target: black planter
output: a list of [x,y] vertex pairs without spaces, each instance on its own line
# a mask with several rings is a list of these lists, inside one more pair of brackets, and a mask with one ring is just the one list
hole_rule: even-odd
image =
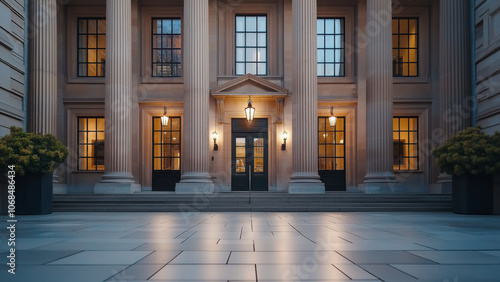
[[20,176],[16,175],[15,179],[16,181],[16,188],[15,192],[16,200],[16,214],[23,215],[27,215],[48,214],[52,213],[52,206],[53,184],[52,174],[42,175],[28,175]]
[[481,175],[475,176],[469,175],[467,176],[452,176],[452,197],[453,201],[452,206],[453,213],[466,214],[493,214],[493,175]]

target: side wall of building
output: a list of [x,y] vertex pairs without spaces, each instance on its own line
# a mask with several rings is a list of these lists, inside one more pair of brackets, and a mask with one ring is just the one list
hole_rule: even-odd
[[16,126],[23,127],[25,118],[24,103],[26,98],[25,83],[25,68],[26,64],[25,51],[25,31],[26,9],[24,0],[10,0],[0,2],[0,136],[8,135],[10,126]]
[[492,0],[475,0],[475,37],[476,41],[475,56],[476,81],[477,119],[477,124],[483,128],[487,133],[491,134],[495,131],[500,131],[500,33],[500,1]]

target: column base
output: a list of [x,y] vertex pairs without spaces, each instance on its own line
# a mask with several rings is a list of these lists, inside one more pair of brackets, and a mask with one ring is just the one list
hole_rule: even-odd
[[303,173],[293,173],[290,180],[289,184],[288,193],[293,194],[325,194],[325,188],[324,183],[321,182],[318,173],[307,173],[301,172]]
[[131,173],[125,173],[119,172],[121,173],[106,173],[102,176],[102,180],[101,183],[135,183],[133,176]]
[[94,189],[94,193],[97,194],[129,194],[141,192],[141,186],[140,184],[132,183],[122,183],[114,182],[116,183],[106,182],[100,182],[95,184]]

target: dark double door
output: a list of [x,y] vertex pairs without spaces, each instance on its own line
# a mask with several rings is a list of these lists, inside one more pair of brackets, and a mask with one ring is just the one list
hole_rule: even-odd
[[268,132],[267,119],[255,119],[250,123],[245,119],[232,119],[232,135],[231,146],[232,150],[231,157],[232,158],[231,165],[232,174],[231,181],[231,191],[249,191],[251,186],[251,191],[268,191]]

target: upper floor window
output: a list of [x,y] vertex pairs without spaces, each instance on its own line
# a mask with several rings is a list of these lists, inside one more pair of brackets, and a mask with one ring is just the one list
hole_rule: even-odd
[[106,20],[103,18],[78,18],[78,50],[77,54],[78,70],[77,72],[79,77],[105,77],[106,43]]
[[78,117],[78,170],[104,170],[104,153],[105,121],[103,117]]
[[152,18],[152,77],[179,77],[182,75],[181,60],[182,55],[181,52],[182,41],[181,32],[181,18]]
[[267,75],[267,17],[264,15],[261,16],[250,15],[246,16],[236,16],[236,70],[235,75],[244,75],[248,73],[255,75]]
[[345,76],[345,18],[317,18],[317,75],[321,77],[341,77]]
[[393,77],[414,77],[418,76],[418,43],[419,39],[418,37],[419,33],[418,26],[418,18],[392,18],[392,42],[393,46],[392,50],[393,60]]
[[393,169],[401,171],[404,170],[419,170],[418,139],[418,117],[393,117]]

